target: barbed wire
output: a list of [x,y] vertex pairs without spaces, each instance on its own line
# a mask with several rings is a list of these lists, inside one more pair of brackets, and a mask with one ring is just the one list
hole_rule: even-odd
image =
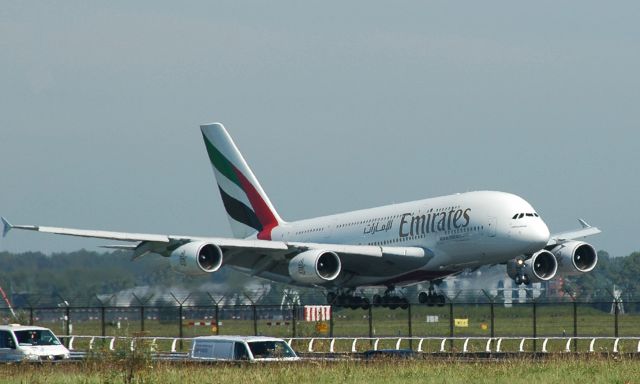
[[[161,289],[145,287],[113,293],[92,293],[69,295],[58,293],[15,293],[9,296],[11,305],[16,308],[61,307],[116,307],[213,306],[272,305],[286,306],[307,304],[311,305],[326,304],[325,290],[293,289],[276,290],[265,287],[258,289],[250,289],[233,292],[221,292],[175,289]],[[442,290],[448,302],[465,303],[480,303],[519,304],[535,302],[542,303],[558,303],[574,301],[584,303],[640,302],[640,297],[631,292],[626,293],[605,288],[582,292],[560,291],[549,291],[543,288],[480,290],[476,289]],[[397,293],[407,298],[412,305],[417,303],[416,289],[401,290]],[[356,292],[361,295],[369,296],[382,293],[379,289],[363,289]],[[0,302],[0,308],[9,308],[6,302]]]

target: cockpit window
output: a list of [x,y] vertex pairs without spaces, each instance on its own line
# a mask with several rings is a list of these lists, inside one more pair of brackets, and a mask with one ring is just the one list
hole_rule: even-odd
[[538,214],[534,212],[535,213],[519,213],[515,214],[512,218],[512,220],[520,219],[526,216],[527,217],[539,217],[539,215]]

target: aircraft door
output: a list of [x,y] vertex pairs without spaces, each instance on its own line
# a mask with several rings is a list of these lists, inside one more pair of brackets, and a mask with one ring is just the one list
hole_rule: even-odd
[[496,235],[497,222],[497,218],[493,217],[489,217],[488,220],[488,226],[487,231],[488,237],[495,237]]
[[322,240],[322,242],[327,243],[329,243],[332,236],[334,232],[335,224],[335,220],[331,220],[331,222],[324,226]]

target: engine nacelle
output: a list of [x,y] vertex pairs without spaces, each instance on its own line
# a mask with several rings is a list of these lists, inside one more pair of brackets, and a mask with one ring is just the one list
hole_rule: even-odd
[[307,284],[319,284],[334,280],[339,274],[341,270],[341,264],[340,259],[336,253],[330,251],[316,250],[309,250],[299,254],[290,260],[288,268],[290,276],[297,282]]
[[554,255],[554,254],[546,250],[541,250],[525,260],[512,260],[507,263],[507,274],[517,282],[515,283],[531,283],[545,281],[552,279],[556,274],[558,268],[558,264]]
[[201,275],[214,272],[220,269],[222,265],[223,255],[222,250],[217,245],[204,242],[190,242],[179,247],[170,254],[170,264],[173,269],[179,272],[189,275]]
[[554,247],[551,251],[555,256],[558,262],[558,273],[566,275],[577,275],[585,272],[589,272],[595,268],[598,260],[596,250],[588,243],[577,241],[569,241]]

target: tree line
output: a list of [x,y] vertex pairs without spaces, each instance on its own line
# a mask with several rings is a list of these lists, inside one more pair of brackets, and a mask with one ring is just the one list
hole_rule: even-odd
[[[0,252],[0,285],[9,296],[33,293],[46,294],[65,299],[96,294],[108,294],[143,286],[176,287],[182,289],[195,291],[207,284],[216,284],[225,292],[241,292],[248,284],[261,284],[269,287],[270,295],[280,295],[288,287],[248,276],[224,267],[218,272],[202,276],[187,276],[175,272],[169,267],[168,260],[160,257],[148,256],[132,261],[130,253],[125,251],[106,252],[102,253],[84,250],[73,252],[48,255],[37,252],[14,253]],[[563,291],[582,300],[611,300],[614,286],[621,291],[624,301],[640,300],[640,278],[640,251],[623,257],[611,257],[606,251],[600,251],[598,264],[593,272],[574,277],[564,277]]]

